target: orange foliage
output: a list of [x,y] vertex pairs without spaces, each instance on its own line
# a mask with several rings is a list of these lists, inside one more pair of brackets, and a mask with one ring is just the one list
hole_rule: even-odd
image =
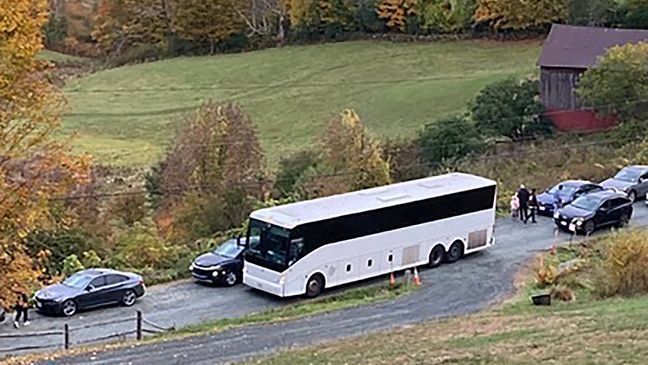
[[0,288],[0,303],[6,307],[14,303],[17,292],[29,291],[35,285],[42,272],[39,267],[39,262],[47,253],[32,258],[26,255],[23,239],[36,228],[54,224],[54,215],[51,210],[51,197],[68,193],[84,180],[90,162],[84,158],[73,158],[67,155],[66,150],[49,139],[50,134],[58,127],[62,99],[51,84],[39,72],[43,67],[35,57],[42,48],[42,28],[47,21],[48,5],[47,0],[0,0],[0,277],[2,281]]

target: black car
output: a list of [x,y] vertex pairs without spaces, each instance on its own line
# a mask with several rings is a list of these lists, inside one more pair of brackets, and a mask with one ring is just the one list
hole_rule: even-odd
[[[196,258],[190,266],[190,270],[194,278],[200,281],[204,281],[229,286],[233,286],[242,279],[243,267],[243,258],[245,250],[245,239],[239,238],[235,238],[224,242],[215,249]],[[258,241],[260,237],[251,237],[249,241],[253,242]]]
[[[602,186],[588,181],[576,180],[568,180],[556,185],[537,196],[539,208],[539,214],[548,216],[552,216],[554,212],[555,198],[555,194],[558,192],[562,207],[569,204],[579,197],[587,194],[605,190]],[[563,190],[559,190],[559,186],[563,186]]]
[[554,215],[554,221],[559,228],[567,231],[589,235],[599,228],[606,226],[613,226],[622,227],[628,223],[633,213],[632,201],[628,198],[626,194],[607,190],[599,192],[588,194],[578,198],[569,205],[558,210]]
[[34,298],[36,308],[39,312],[72,316],[80,310],[89,309],[112,304],[121,304],[125,306],[131,306],[141,297],[145,294],[145,286],[141,276],[133,273],[121,272],[108,269],[87,269],[79,272],[69,277],[60,284],[53,285],[38,291]]

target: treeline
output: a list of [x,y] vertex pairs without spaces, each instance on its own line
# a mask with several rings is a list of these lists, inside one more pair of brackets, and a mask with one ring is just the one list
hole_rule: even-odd
[[121,57],[116,63],[180,55],[238,51],[270,47],[280,44],[344,39],[350,34],[398,33],[416,35],[455,34],[484,35],[502,34],[509,35],[542,34],[554,22],[581,25],[631,27],[644,28],[648,26],[648,4],[642,0],[341,0],[99,0],[95,11],[91,35],[85,39],[70,39],[67,35],[65,14],[56,13],[45,28],[49,47],[74,53],[93,53],[100,56]]

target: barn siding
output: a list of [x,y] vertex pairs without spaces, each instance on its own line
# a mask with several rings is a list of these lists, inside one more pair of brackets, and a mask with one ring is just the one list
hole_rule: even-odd
[[578,98],[576,92],[577,85],[581,75],[585,71],[578,69],[552,68],[545,68],[541,68],[540,83],[541,88],[540,93],[541,99],[546,109],[573,110],[582,109],[582,104]]

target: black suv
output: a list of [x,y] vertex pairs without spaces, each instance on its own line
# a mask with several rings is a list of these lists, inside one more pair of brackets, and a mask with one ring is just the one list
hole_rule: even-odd
[[599,228],[607,226],[613,226],[622,227],[628,223],[633,213],[632,201],[625,194],[613,191],[602,191],[580,197],[569,205],[555,212],[554,217],[554,221],[559,228],[571,232],[589,235]]

